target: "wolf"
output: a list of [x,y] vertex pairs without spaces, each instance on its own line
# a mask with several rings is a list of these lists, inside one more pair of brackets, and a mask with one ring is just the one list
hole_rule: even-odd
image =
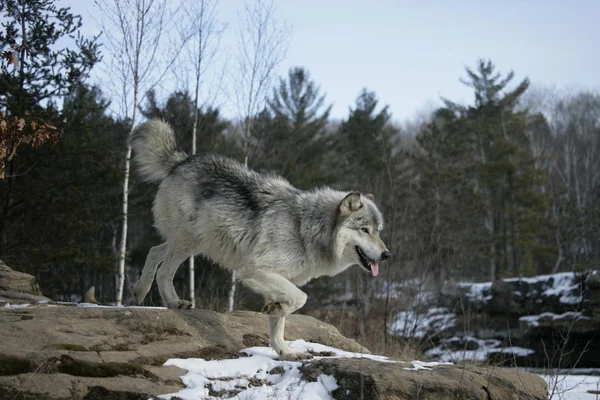
[[297,360],[311,358],[310,354],[292,351],[284,340],[285,317],[302,307],[308,296],[298,288],[312,279],[322,276],[333,276],[355,265],[377,277],[380,263],[390,258],[391,254],[379,236],[383,226],[383,218],[371,195],[356,191],[344,192],[325,187],[306,191],[299,190],[281,176],[259,173],[230,158],[214,154],[187,155],[177,149],[174,132],[169,124],[159,119],[152,119],[135,128],[130,138],[135,163],[143,179],[160,182],[153,206],[154,225],[166,242],[150,249],[141,276],[134,289],[134,297],[140,304],[149,291],[155,276],[162,301],[167,308],[191,308],[191,302],[179,299],[173,285],[173,278],[180,264],[191,256],[200,254],[235,273],[243,284],[265,298],[264,312],[268,317],[270,344],[281,360]]

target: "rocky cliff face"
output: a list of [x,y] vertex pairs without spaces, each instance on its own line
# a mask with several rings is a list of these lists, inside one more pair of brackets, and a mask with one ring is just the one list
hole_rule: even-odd
[[[263,388],[268,397],[287,379],[293,378],[293,387],[315,388],[331,398],[430,399],[545,399],[547,395],[546,383],[538,376],[521,371],[498,368],[390,360],[384,357],[368,356],[368,351],[353,341],[344,337],[333,327],[308,316],[292,315],[286,327],[286,340],[320,350],[319,344],[330,346],[331,351],[316,351],[314,359],[305,362],[279,365],[267,344],[267,327],[264,315],[252,312],[236,312],[223,314],[202,310],[169,310],[160,308],[110,307],[56,303],[29,293],[8,291],[3,279],[0,301],[0,399],[146,399],[171,393],[184,398],[194,390],[201,389],[203,398],[235,398]],[[248,375],[248,364],[257,360],[267,365],[277,365],[267,371],[260,369]],[[237,365],[235,371],[228,374],[218,370],[226,365]],[[198,371],[194,371],[198,363],[204,363]]]
[[600,337],[597,333],[600,328],[600,273],[593,272],[584,274],[564,273],[527,278],[506,279],[493,283],[461,284],[447,288],[442,300],[443,308],[430,309],[427,321],[451,321],[451,323],[435,324],[425,333],[437,344],[434,349],[429,350],[428,354],[443,361],[462,357],[498,362],[510,365],[544,368],[600,367]]

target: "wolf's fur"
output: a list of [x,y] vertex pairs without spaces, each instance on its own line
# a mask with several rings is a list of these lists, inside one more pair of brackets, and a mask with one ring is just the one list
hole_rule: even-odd
[[[308,357],[306,353],[293,353],[283,340],[284,318],[304,305],[307,297],[298,287],[317,277],[325,275],[333,276],[356,264],[376,275],[377,261],[384,260],[390,255],[379,236],[384,221],[371,195],[322,188],[309,191],[298,190],[281,177],[256,173],[231,159],[215,155],[198,155],[189,157],[177,150],[172,129],[164,121],[152,120],[136,128],[132,136],[131,142],[139,169],[146,180],[161,180],[153,208],[155,225],[167,242],[150,249],[141,277],[134,290],[135,299],[141,303],[150,289],[155,275],[163,302],[170,308],[190,308],[190,302],[179,299],[171,282],[180,264],[192,255],[202,254],[229,270],[235,270],[238,277],[246,286],[264,296],[267,304],[264,310],[269,316],[270,344],[282,358],[293,359]],[[358,246],[366,257],[361,261]]]

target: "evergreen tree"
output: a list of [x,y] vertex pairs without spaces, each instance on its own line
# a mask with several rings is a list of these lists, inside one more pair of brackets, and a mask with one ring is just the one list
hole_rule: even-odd
[[[40,135],[48,137],[48,129],[53,129],[52,124],[61,128],[63,122],[54,103],[85,80],[94,64],[99,60],[99,48],[95,38],[90,39],[80,36],[81,18],[71,13],[68,8],[59,8],[50,0],[5,0],[0,3],[0,12],[3,20],[0,35],[0,52],[5,62],[0,63],[0,110],[9,118],[23,121],[24,128],[10,133],[8,142],[4,136],[7,132],[2,132],[0,144],[0,171],[3,167],[4,156],[10,151],[8,157],[7,178],[0,181],[1,218],[0,229],[0,255],[7,252],[7,232],[12,224],[15,192],[21,190],[18,177],[36,166],[32,163],[21,163],[14,159],[10,160],[17,146],[24,141],[37,144],[33,138]],[[75,37],[75,47],[62,47],[62,41]],[[29,138],[18,137],[22,134]]]
[[319,94],[319,87],[311,80],[309,72],[299,66],[289,70],[287,80],[281,77],[278,88],[274,88],[271,98],[267,99],[268,108],[259,115],[254,125],[255,148],[252,163],[259,169],[272,171],[285,177],[299,187],[306,188],[332,180],[331,177],[323,167],[329,154],[325,145],[328,138],[327,126],[331,105],[325,106],[325,96]]
[[340,156],[338,176],[346,177],[339,182],[349,189],[358,185],[364,191],[370,191],[376,193],[386,193],[386,188],[388,184],[388,178],[383,173],[394,161],[394,144],[395,138],[399,131],[390,123],[391,117],[388,106],[383,107],[380,111],[376,112],[378,101],[374,93],[364,89],[356,100],[356,109],[351,109],[349,119],[342,122],[337,135],[337,151]]
[[[420,135],[419,141],[430,157],[438,157],[442,163],[439,175],[430,177],[442,185],[447,185],[450,173],[452,182],[459,182],[457,188],[472,187],[471,198],[459,196],[468,201],[459,201],[455,204],[466,219],[482,211],[485,231],[487,251],[483,254],[490,266],[489,273],[494,280],[503,274],[520,275],[525,267],[530,267],[528,271],[546,270],[551,251],[548,226],[544,221],[544,215],[547,209],[547,199],[539,189],[543,183],[541,171],[536,168],[536,160],[530,150],[527,133],[528,113],[517,109],[518,102],[530,83],[526,78],[512,90],[507,89],[514,76],[513,71],[502,79],[491,62],[481,60],[476,71],[467,68],[468,79],[464,83],[474,89],[474,106],[464,106],[445,99],[445,108],[438,111],[439,127],[432,126],[427,133]],[[471,234],[477,235],[465,242],[478,244],[481,231],[471,226]],[[531,265],[524,265],[526,260],[531,260]]]
[[92,285],[96,284],[103,300],[110,286],[100,289],[106,277],[113,273],[115,257],[112,240],[119,213],[120,154],[117,150],[122,146],[126,128],[124,124],[113,121],[107,114],[108,103],[97,88],[79,86],[65,96],[61,117],[64,122],[64,134],[55,147],[44,147],[37,150],[24,149],[19,158],[21,164],[34,166],[18,178],[20,190],[15,192],[12,213],[14,218],[7,244],[7,252],[1,257],[15,269],[33,274],[38,278],[43,293],[55,299],[76,300]]

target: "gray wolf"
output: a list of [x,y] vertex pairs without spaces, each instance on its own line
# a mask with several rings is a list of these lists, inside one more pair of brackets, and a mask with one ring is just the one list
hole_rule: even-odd
[[130,138],[136,164],[144,180],[160,182],[153,206],[154,224],[166,242],[150,249],[141,276],[134,289],[135,300],[140,304],[149,291],[155,275],[162,300],[167,308],[191,308],[190,302],[179,299],[173,285],[173,278],[180,264],[192,255],[201,254],[228,269],[234,271],[242,283],[265,298],[264,313],[268,315],[271,346],[281,359],[292,360],[310,358],[310,354],[293,352],[284,341],[284,318],[303,306],[308,296],[298,288],[318,276],[333,276],[356,264],[376,277],[379,272],[379,263],[392,256],[379,236],[383,226],[383,217],[374,202],[373,196],[324,188],[301,191],[279,176],[258,173],[231,159],[213,154],[189,156],[177,150],[172,128],[161,120],[153,119],[136,128]]

